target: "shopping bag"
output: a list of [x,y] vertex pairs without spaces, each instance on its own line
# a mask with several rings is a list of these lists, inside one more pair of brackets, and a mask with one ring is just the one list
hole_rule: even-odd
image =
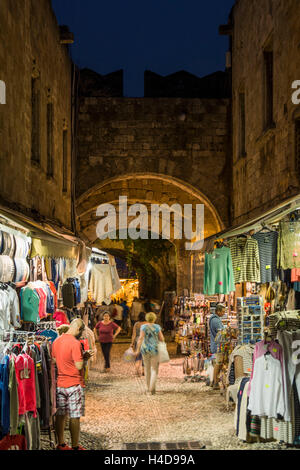
[[170,361],[170,360],[166,344],[165,342],[159,341],[158,344],[158,359],[159,363],[165,363]]
[[130,348],[126,350],[123,356],[123,360],[126,362],[134,362],[136,358],[136,356],[134,352],[132,347],[130,347]]

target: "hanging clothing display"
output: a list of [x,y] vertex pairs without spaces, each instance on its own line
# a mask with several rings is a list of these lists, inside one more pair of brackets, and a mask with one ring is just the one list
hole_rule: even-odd
[[28,322],[38,323],[42,319],[54,313],[56,300],[55,299],[55,287],[48,282],[38,281],[34,282],[30,282],[24,287],[20,291],[21,315],[21,319]]
[[68,318],[65,312],[61,311],[62,310],[58,310],[54,313],[53,317],[53,321],[54,319],[56,323],[56,327],[58,327],[65,324],[69,324],[70,323]]
[[300,269],[296,268],[292,269],[291,270],[291,282],[294,283],[300,282]]
[[229,362],[230,366],[234,361],[234,357],[238,356],[242,357],[243,363],[243,373],[246,375],[250,376],[252,372],[253,364],[253,357],[255,346],[251,344],[246,344],[244,345],[239,345],[235,348],[230,357]]
[[[253,354],[253,365],[257,359],[263,356],[268,353],[272,355],[276,359],[280,361],[282,373],[282,381],[284,384],[284,372],[283,351],[281,345],[274,341],[261,341],[256,343]],[[249,387],[249,395],[252,386],[253,372],[254,374],[254,369],[252,366],[251,377]],[[285,415],[287,420],[290,418]]]
[[69,278],[77,278],[78,275],[77,270],[77,263],[75,259],[66,259],[65,262],[65,266],[64,271],[62,279],[61,277],[63,283]]
[[277,277],[277,252],[278,236],[278,232],[274,231],[262,231],[257,233],[252,236],[258,243],[260,263],[260,269],[261,283],[264,284],[270,282],[275,281]]
[[87,339],[88,341],[88,349],[92,350],[94,352],[94,356],[88,361],[95,364],[97,361],[97,349],[95,340],[95,336],[92,330],[87,326],[86,325],[82,335],[83,340],[84,339]]
[[93,263],[91,270],[91,275],[89,287],[92,293],[93,297],[98,304],[100,304],[104,301],[108,305],[111,301],[111,296],[114,292],[112,281],[110,265],[108,264],[99,264]]
[[286,411],[286,404],[284,394],[284,386],[282,376],[282,369],[280,361],[276,359],[270,354],[266,354],[255,360],[254,369],[251,384],[251,389],[249,397],[249,403],[248,407],[252,415],[263,416],[278,419],[282,419]]
[[79,275],[79,281],[80,287],[81,299],[80,306],[84,306],[85,303],[88,299],[89,278],[90,274],[90,270],[91,268],[89,264],[88,266],[85,273],[81,275]]
[[1,254],[9,257],[12,258],[14,257],[16,244],[14,235],[5,231],[1,231],[2,238],[1,249]]
[[90,249],[87,249],[85,243],[81,241],[79,244],[78,251],[77,266],[76,264],[77,274],[80,276],[84,274],[86,272],[89,260],[89,257]]
[[49,430],[52,423],[52,418],[56,411],[56,400],[54,391],[56,390],[56,376],[51,357],[51,343],[46,339],[40,336],[41,332],[32,333],[17,331],[12,334],[17,341],[0,341],[0,348],[0,402],[0,449],[8,448],[15,437],[25,439],[26,449],[31,450],[41,450],[40,435],[42,429]]
[[299,352],[300,337],[300,330],[296,331],[278,331],[277,335],[279,342],[282,347],[283,351],[283,356],[285,375],[285,379],[286,393],[288,409],[285,418],[285,419],[289,421],[291,413],[289,409],[289,398],[292,394],[292,389],[294,382],[296,386],[299,397],[300,395],[300,373],[299,354],[297,356],[297,349]]
[[14,260],[15,270],[14,279],[13,279],[15,283],[26,282],[28,281],[30,273],[30,270],[29,265],[25,259],[21,258],[15,258]]
[[115,259],[113,256],[108,254],[110,270],[111,270],[112,286],[114,293],[118,291],[122,287],[121,284],[118,273]]
[[229,247],[222,247],[214,250],[212,254],[205,253],[204,281],[204,294],[208,295],[221,294],[228,294],[235,290],[233,268],[231,254]]
[[0,330],[8,330],[14,328],[20,328],[20,312],[19,301],[17,293],[15,289],[11,285],[7,284],[0,284]]
[[283,269],[287,269],[300,268],[300,240],[299,236],[300,230],[300,222],[296,221],[291,222],[289,221],[281,221],[279,225],[278,252],[277,262],[278,266]]
[[236,237],[229,240],[228,244],[230,248],[232,260],[234,276],[234,280],[235,284],[243,282],[254,282],[259,283],[261,282],[260,271],[260,264],[258,242],[254,238],[248,237]]
[[294,221],[281,221],[279,227],[278,252],[277,260],[278,266],[283,269],[289,269],[300,268],[300,262],[298,253],[300,248],[300,244],[298,235],[300,226],[300,222]]
[[15,267],[14,262],[12,258],[6,255],[2,255],[1,257],[0,255],[0,282],[13,282],[13,281],[15,277]]
[[30,245],[28,239],[23,238],[19,236],[15,235],[15,253],[14,255],[16,259],[20,258],[25,259],[28,257],[30,249]]
[[77,306],[81,302],[80,285],[79,280],[76,278],[68,278],[62,287],[62,293],[63,305],[66,307],[71,309]]
[[249,377],[245,377],[247,378],[242,378],[239,387],[237,395],[236,407],[235,414],[235,418],[236,434],[240,440],[247,440],[247,435],[249,431],[250,417],[248,414],[248,394],[247,394],[249,383]]
[[27,282],[29,275],[29,266],[26,257],[28,256],[30,245],[28,239],[25,237],[18,236],[0,229],[0,282],[14,282],[16,283]]

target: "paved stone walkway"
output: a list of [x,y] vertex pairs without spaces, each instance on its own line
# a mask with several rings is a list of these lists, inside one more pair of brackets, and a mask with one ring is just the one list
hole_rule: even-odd
[[[227,410],[224,398],[203,383],[184,382],[182,367],[183,359],[176,357],[176,343],[168,344],[171,359],[170,363],[160,365],[156,396],[146,394],[145,377],[136,377],[134,365],[125,363],[122,358],[129,345],[125,343],[113,344],[111,372],[107,374],[101,373],[103,367],[102,356],[99,350],[98,360],[89,373],[89,381],[86,391],[86,414],[81,420],[81,445],[90,450],[122,450],[135,447],[151,449],[152,447],[185,449],[194,446],[208,450],[215,449],[262,450],[278,448],[278,443],[264,444],[244,444],[235,437],[233,412]],[[43,449],[50,448],[46,435],[43,439]],[[66,432],[66,442],[70,443],[68,432]]]

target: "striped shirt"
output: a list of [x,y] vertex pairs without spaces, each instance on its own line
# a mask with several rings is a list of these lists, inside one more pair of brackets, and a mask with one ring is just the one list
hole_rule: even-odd
[[267,232],[259,232],[253,235],[253,239],[257,240],[259,249],[260,265],[261,283],[263,284],[275,281],[277,273],[277,252],[278,236],[278,232],[274,231],[269,231]]
[[250,237],[248,238],[241,238],[237,237],[232,239],[228,242],[231,252],[232,261],[234,274],[235,284],[238,284],[244,282],[254,282],[261,283],[260,268],[259,251],[258,244],[257,240]]

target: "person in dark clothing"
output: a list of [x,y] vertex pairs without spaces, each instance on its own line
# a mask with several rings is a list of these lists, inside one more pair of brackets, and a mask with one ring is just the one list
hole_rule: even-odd
[[127,333],[128,333],[128,326],[129,328],[128,322],[129,312],[129,308],[127,305],[127,301],[125,300],[123,300],[121,304],[120,304],[123,309],[122,327],[123,330]]
[[150,301],[147,297],[144,303],[144,309],[145,313],[148,313],[152,311],[152,309]]

